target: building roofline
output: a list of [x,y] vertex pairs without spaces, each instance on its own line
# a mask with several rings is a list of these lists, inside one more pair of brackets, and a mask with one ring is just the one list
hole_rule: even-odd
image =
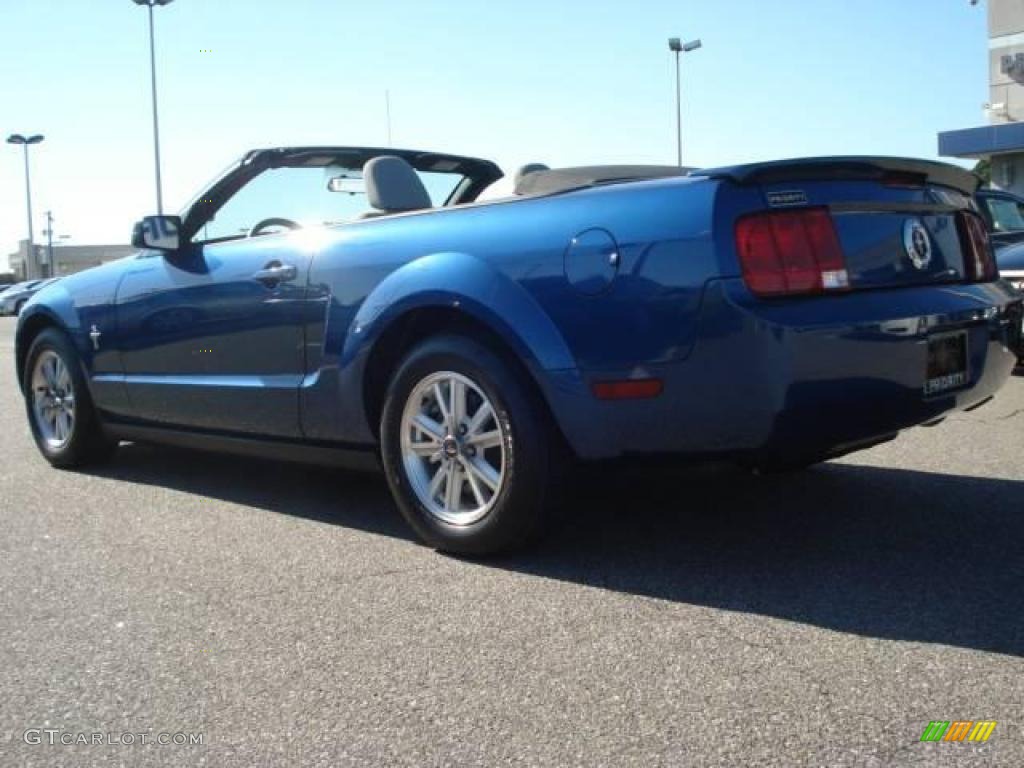
[[980,158],[994,155],[1019,152],[1024,152],[1024,123],[1005,123],[938,133],[938,151],[941,156],[967,158]]

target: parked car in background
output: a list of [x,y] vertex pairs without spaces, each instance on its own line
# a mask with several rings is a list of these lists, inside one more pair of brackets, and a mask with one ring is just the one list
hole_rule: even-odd
[[422,540],[440,549],[480,555],[520,544],[542,528],[562,460],[669,454],[694,459],[728,459],[766,469],[797,468],[893,439],[901,430],[987,403],[1006,382],[1017,360],[1008,347],[1020,324],[1021,296],[998,277],[986,229],[973,203],[977,177],[950,164],[888,158],[818,158],[700,170],[685,176],[677,167],[602,166],[523,173],[509,198],[475,204],[478,195],[503,173],[490,161],[427,152],[337,147],[254,150],[178,216],[149,216],[135,227],[136,255],[70,276],[38,293],[21,313],[16,334],[16,364],[31,429],[43,457],[59,468],[109,459],[120,440],[165,442],[269,457],[383,467],[398,508]]
[[998,250],[1004,246],[1014,243],[1024,241],[1024,199],[1008,192],[992,189],[980,189],[975,195],[981,215],[984,220],[994,247]]
[[38,279],[15,284],[0,293],[0,315],[17,315],[30,298],[40,289],[55,279],[48,280]]
[[1019,290],[1024,291],[1024,242],[1007,246],[999,251],[996,255],[997,262],[1001,277],[1010,282]]
[[24,281],[16,282],[6,285],[0,287],[0,298],[9,291],[16,289],[20,289],[27,286],[33,285],[36,283],[41,282],[41,280],[34,280],[30,281]]
[[[997,263],[999,268],[1001,277],[1011,283],[1018,290],[1024,293],[1024,242],[1006,245],[996,252]],[[1019,359],[1024,365],[1024,323],[1022,323],[1021,334],[1021,339],[1017,346]]]

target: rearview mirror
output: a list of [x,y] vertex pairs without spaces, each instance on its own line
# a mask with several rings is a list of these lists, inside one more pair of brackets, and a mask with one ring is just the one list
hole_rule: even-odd
[[181,218],[177,216],[147,216],[135,224],[133,231],[131,243],[133,247],[144,248],[149,248],[166,251],[174,251],[180,248],[179,232],[181,227]]
[[364,180],[360,178],[341,176],[329,178],[328,187],[329,192],[345,193],[351,195],[366,194],[366,189]]

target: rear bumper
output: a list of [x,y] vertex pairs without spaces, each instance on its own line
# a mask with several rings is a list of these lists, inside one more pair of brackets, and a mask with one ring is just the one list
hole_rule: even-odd
[[[555,416],[577,454],[583,458],[607,458],[634,453],[670,453],[702,458],[768,456],[775,458],[832,455],[886,438],[905,428],[937,420],[949,412],[978,405],[992,397],[1010,377],[1017,358],[1011,347],[1020,336],[1021,297],[1006,283],[916,288],[773,302],[753,300],[739,279],[709,282],[704,298],[697,341],[686,361],[668,365],[637,365],[626,371],[550,372],[542,379]],[[927,339],[932,334],[961,329],[968,330],[968,384],[963,389],[926,398],[925,394]],[[657,377],[664,381],[664,392],[654,399],[610,402],[595,400],[588,387],[595,378]]]

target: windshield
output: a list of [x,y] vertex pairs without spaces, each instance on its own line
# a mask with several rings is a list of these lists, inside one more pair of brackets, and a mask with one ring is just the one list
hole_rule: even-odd
[[[303,228],[331,226],[359,219],[372,210],[360,168],[335,163],[326,166],[312,165],[291,165],[268,168],[251,179],[221,205],[202,225],[192,238],[195,243],[267,234],[294,226]],[[465,177],[460,173],[417,171],[434,207],[443,206]]]
[[217,174],[212,177],[205,185],[201,186],[191,199],[181,208],[178,215],[184,219],[190,211],[204,194],[220,181],[233,172],[242,164],[244,157],[235,160],[226,166]]

